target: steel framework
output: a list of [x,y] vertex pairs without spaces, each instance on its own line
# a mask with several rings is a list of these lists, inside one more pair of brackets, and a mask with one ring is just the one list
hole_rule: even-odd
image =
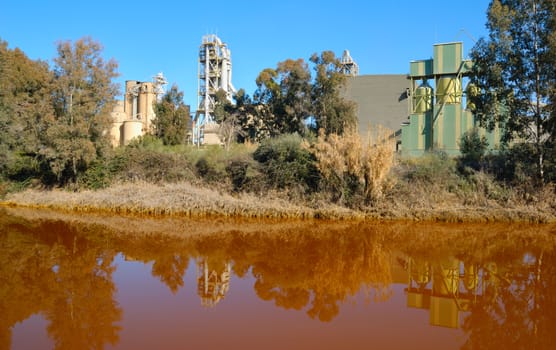
[[227,98],[231,101],[235,89],[232,84],[231,79],[232,73],[231,54],[226,44],[221,41],[216,35],[212,34],[203,36],[199,52],[198,79],[198,106],[193,125],[193,140],[195,144],[203,144],[204,140],[204,130],[207,125],[214,124],[213,114],[215,105],[215,98],[217,91],[222,90],[226,92]]

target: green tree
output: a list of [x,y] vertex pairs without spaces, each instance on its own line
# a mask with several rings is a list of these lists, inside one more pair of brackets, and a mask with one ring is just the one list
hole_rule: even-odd
[[355,112],[355,103],[345,100],[341,95],[341,90],[345,85],[347,77],[340,72],[341,63],[332,51],[324,51],[319,55],[315,53],[311,57],[310,61],[315,64],[316,77],[312,86],[312,99],[316,130],[323,129],[326,135],[333,134],[341,135],[345,130],[357,127],[357,120]]
[[35,175],[38,170],[38,161],[37,157],[38,151],[41,147],[41,136],[45,130],[47,120],[52,119],[53,113],[51,97],[52,75],[46,62],[30,60],[20,49],[9,50],[6,42],[0,41],[0,173],[6,177],[19,180]]
[[485,136],[480,136],[478,130],[474,128],[465,133],[461,138],[460,143],[460,153],[461,151],[460,164],[463,166],[468,166],[478,171],[481,167],[481,164],[484,158],[486,152],[488,148],[488,142]]
[[162,139],[165,145],[171,145],[184,144],[186,141],[187,134],[191,127],[190,118],[190,107],[183,102],[183,92],[180,92],[177,85],[173,85],[170,89],[155,106],[156,117],[154,121],[156,136]]
[[270,136],[270,130],[274,120],[273,115],[267,105],[262,103],[258,103],[252,100],[250,96],[246,93],[244,89],[240,89],[234,96],[235,104],[235,109],[237,116],[237,122],[240,129],[237,135],[238,142],[261,142]]
[[255,101],[269,106],[269,113],[273,118],[265,117],[265,120],[274,121],[268,126],[271,136],[288,133],[294,133],[305,134],[306,129],[305,122],[311,115],[311,75],[307,63],[302,59],[288,59],[277,64],[277,69],[272,69],[268,68],[262,71],[256,79],[257,89],[255,93]]
[[241,133],[241,129],[238,118],[239,111],[236,105],[233,104],[228,98],[226,91],[221,89],[216,92],[215,99],[215,105],[213,113],[214,119],[219,125],[219,136],[223,143],[226,150],[229,150],[232,143],[237,141],[237,136]]
[[469,98],[476,116],[482,124],[492,128],[499,122],[505,129],[505,140],[519,139],[534,144],[538,178],[543,181],[544,169],[545,146],[554,139],[554,105],[556,74],[555,45],[556,41],[555,30],[555,2],[551,0],[493,0],[489,5],[486,24],[490,37],[480,39],[471,52],[474,65]]
[[45,137],[46,148],[41,152],[60,183],[64,183],[71,180],[75,182],[79,173],[85,171],[90,163],[98,157],[103,155],[109,147],[109,141],[107,133],[110,127],[110,113],[114,105],[115,97],[118,93],[118,86],[112,81],[117,75],[117,63],[113,60],[105,61],[101,56],[102,46],[90,38],[82,38],[72,44],[68,41],[59,43],[57,47],[58,56],[54,60],[54,70],[55,80],[54,97],[55,117],[48,127]]

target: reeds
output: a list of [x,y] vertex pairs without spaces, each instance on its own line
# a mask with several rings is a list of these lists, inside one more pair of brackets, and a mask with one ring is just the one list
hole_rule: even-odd
[[363,170],[365,181],[365,194],[367,199],[377,200],[382,199],[385,187],[387,186],[386,178],[394,163],[395,155],[395,143],[392,131],[378,125],[376,129],[369,129],[368,134],[368,140],[362,156]]
[[383,195],[386,177],[394,163],[395,147],[392,132],[378,125],[377,129],[369,129],[367,142],[365,144],[355,129],[349,129],[342,135],[331,134],[327,136],[321,131],[313,150],[318,162],[318,167],[326,182],[329,190],[334,191],[342,191],[347,187],[351,187],[352,192],[357,190],[359,184],[363,186],[362,192],[366,202],[375,202],[381,199]]

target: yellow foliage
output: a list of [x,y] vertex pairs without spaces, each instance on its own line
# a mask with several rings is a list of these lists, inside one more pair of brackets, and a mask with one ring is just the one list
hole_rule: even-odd
[[377,128],[368,132],[368,143],[363,156],[365,183],[366,198],[373,198],[377,199],[382,197],[385,181],[388,174],[394,163],[395,145],[391,130],[389,130],[379,125]]
[[379,125],[376,129],[369,130],[367,143],[364,145],[359,134],[355,129],[348,129],[343,135],[331,134],[326,136],[321,129],[316,143],[312,149],[318,161],[318,167],[324,178],[330,182],[336,179],[344,180],[346,175],[351,175],[364,184],[364,195],[367,200],[374,200],[382,197],[386,177],[394,163],[395,146],[391,131]]

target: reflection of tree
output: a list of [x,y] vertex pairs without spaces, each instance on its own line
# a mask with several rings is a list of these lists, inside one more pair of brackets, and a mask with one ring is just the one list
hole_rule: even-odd
[[[18,224],[10,228],[7,234],[0,234],[0,275],[7,280],[0,284],[1,339],[0,348],[9,348],[11,335],[9,329],[16,323],[24,320],[35,313],[43,313],[49,322],[48,333],[54,339],[57,349],[78,349],[103,348],[106,343],[116,344],[118,337],[119,327],[114,324],[121,319],[121,310],[113,299],[115,289],[112,279],[114,253],[80,237],[73,227],[59,223],[49,223],[36,225]],[[0,227],[5,228],[4,223],[0,223]]]
[[94,247],[89,246],[74,237],[74,242],[72,246],[56,246],[52,249],[58,252],[57,257],[59,261],[55,278],[56,288],[48,295],[51,300],[51,306],[45,313],[50,323],[48,327],[48,333],[55,341],[56,349],[95,349],[102,348],[108,343],[115,345],[118,340],[119,327],[113,324],[121,319],[121,310],[113,299],[115,288],[112,279],[114,253]]
[[265,278],[261,275],[257,275],[257,280],[254,287],[257,294],[260,298],[267,301],[274,300],[276,305],[288,309],[302,310],[307,305],[310,300],[310,291],[300,288],[293,288],[281,287],[278,285],[269,285]]
[[43,309],[46,305],[46,299],[53,273],[51,269],[53,259],[49,254],[49,250],[42,246],[37,244],[33,238],[25,236],[15,230],[0,230],[0,349],[11,349],[11,327]]
[[[48,332],[59,348],[94,348],[117,342],[121,312],[114,300],[115,289],[112,280],[114,254],[121,251],[127,258],[152,264],[152,273],[174,292],[183,286],[183,276],[192,257],[197,258],[199,294],[207,304],[216,305],[228,292],[231,270],[241,277],[251,273],[255,278],[255,291],[259,297],[286,309],[303,310],[312,318],[330,322],[337,315],[341,304],[360,291],[366,291],[368,297],[378,301],[387,300],[391,292],[393,255],[411,257],[412,262],[399,258],[409,275],[401,274],[401,281],[410,280],[415,293],[426,293],[431,297],[468,298],[457,305],[468,312],[462,328],[470,335],[464,348],[548,348],[555,343],[556,324],[556,299],[552,291],[556,286],[556,259],[554,239],[532,239],[521,231],[517,235],[490,231],[471,232],[467,230],[443,232],[415,232],[405,228],[397,232],[388,226],[350,225],[335,230],[312,225],[310,229],[267,232],[262,229],[245,233],[233,231],[214,235],[199,235],[185,239],[177,235],[111,236],[96,228],[56,222],[38,223],[6,223],[0,211],[0,349],[10,349],[11,327],[34,314],[42,313],[49,322]],[[433,287],[433,279],[443,283]]]
[[[300,310],[306,307],[308,316],[324,321],[331,321],[339,312],[339,303],[354,295],[363,288],[378,301],[384,300],[390,296],[389,286],[391,279],[389,255],[375,239],[374,235],[356,234],[337,234],[332,232],[315,235],[284,234],[279,237],[251,237],[248,246],[255,247],[257,253],[241,251],[233,251],[234,261],[242,270],[246,270],[245,256],[249,256],[249,264],[256,279],[255,288],[258,296],[264,300],[274,300],[276,305],[288,309]],[[241,247],[237,240],[232,246]]]
[[556,341],[556,297],[554,293],[556,289],[556,254],[538,253],[534,255],[526,255],[527,259],[523,258],[496,264],[503,267],[504,273],[499,268],[488,276],[492,280],[491,290],[484,299],[480,299],[464,322],[463,328],[470,335],[464,347],[466,349],[484,349],[501,348],[524,349],[552,349]]
[[151,272],[152,276],[157,278],[167,286],[174,295],[178,290],[184,286],[184,276],[189,264],[189,260],[191,255],[189,245],[191,242],[187,240],[170,237],[163,234],[143,237],[136,234],[132,237],[123,235],[115,245],[124,252],[127,260],[141,261],[146,264],[152,262],[152,268]]
[[152,275],[158,277],[162,282],[166,284],[171,291],[175,294],[181,286],[183,288],[183,278],[189,263],[189,257],[184,254],[174,253],[176,254],[169,254],[163,255],[155,259],[152,268]]

